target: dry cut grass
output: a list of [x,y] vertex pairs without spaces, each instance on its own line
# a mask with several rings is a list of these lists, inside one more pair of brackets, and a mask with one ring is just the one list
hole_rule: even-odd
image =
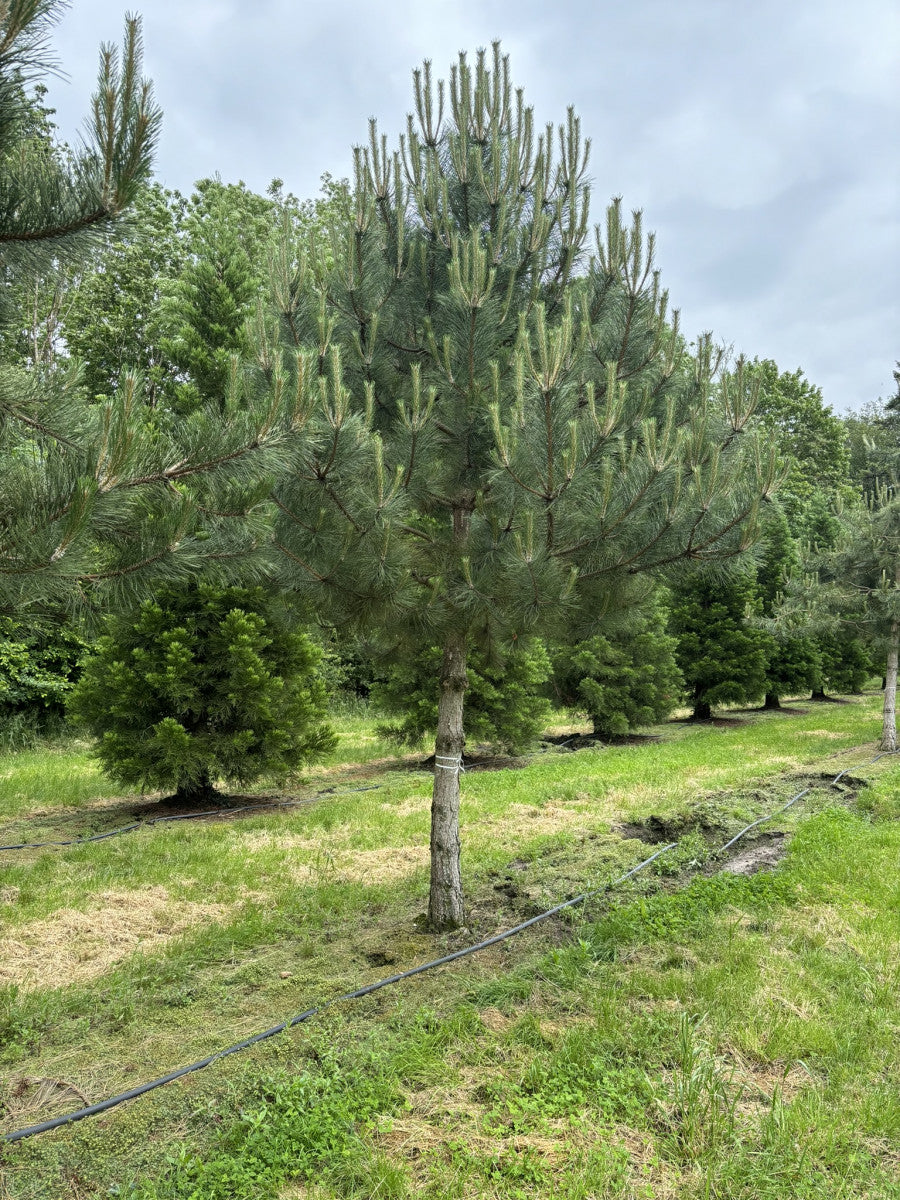
[[81,982],[97,977],[137,951],[158,950],[188,929],[203,922],[225,922],[238,906],[172,900],[165,886],[155,885],[131,891],[108,891],[101,894],[102,903],[83,910],[63,907],[48,918],[26,924],[0,940],[0,983],[15,984],[26,990],[55,987],[61,983]]

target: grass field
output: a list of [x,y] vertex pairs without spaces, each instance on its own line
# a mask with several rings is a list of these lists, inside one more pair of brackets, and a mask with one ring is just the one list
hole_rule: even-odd
[[[362,984],[477,940],[613,877],[647,856],[653,838],[678,840],[679,848],[619,890],[471,959],[328,1011],[310,1023],[106,1114],[0,1149],[1,1196],[20,1199],[132,1196],[135,1200],[365,1197],[774,1198],[898,1197],[900,1170],[900,762],[863,766],[875,754],[879,696],[806,707],[806,714],[746,714],[731,726],[660,726],[656,742],[542,754],[516,769],[468,772],[463,781],[464,874],[469,902],[468,927],[448,937],[428,937],[416,921],[426,906],[429,775],[381,743],[364,717],[343,718],[336,754],[292,787],[231,803],[310,797],[309,805],[163,824],[79,847],[0,852],[0,1132],[19,1128],[140,1084]],[[168,811],[156,797],[122,796],[99,776],[83,747],[64,744],[0,759],[0,843],[79,838]],[[722,871],[709,849],[810,782],[812,793],[755,841],[752,853],[782,861],[754,875]],[[871,785],[828,790],[826,779],[853,764]]]

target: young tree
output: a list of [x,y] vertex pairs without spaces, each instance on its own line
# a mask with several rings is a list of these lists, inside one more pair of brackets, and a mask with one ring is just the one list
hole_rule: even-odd
[[223,588],[204,584],[163,588],[136,613],[121,613],[108,620],[108,632],[98,641],[70,698],[70,711],[99,739],[96,754],[108,776],[127,786],[175,789],[179,799],[190,802],[209,796],[218,777],[245,785],[265,774],[283,776],[334,747],[335,737],[325,721],[327,693],[317,671],[320,652],[304,634],[290,631],[288,622],[261,588]]
[[204,404],[224,404],[232,355],[246,355],[251,346],[244,329],[264,292],[267,280],[266,255],[279,226],[274,201],[252,193],[244,184],[226,185],[216,179],[199,181],[193,196],[183,207],[181,225],[183,264],[171,280],[162,308],[166,331],[161,344],[180,373],[176,403],[178,411],[189,412]]
[[553,654],[553,688],[560,701],[568,706],[586,712],[592,721],[595,735],[607,739],[623,735],[634,729],[664,720],[678,704],[684,681],[675,657],[677,642],[668,632],[668,610],[658,593],[624,613],[604,631],[570,645],[555,648]]
[[680,558],[713,559],[738,553],[750,541],[758,500],[775,486],[776,468],[747,427],[752,409],[744,369],[716,381],[721,362],[707,337],[687,356],[653,265],[654,245],[637,215],[626,228],[616,201],[588,256],[587,155],[574,111],[560,129],[536,134],[531,110],[510,84],[507,61],[495,45],[492,61],[481,51],[474,66],[462,54],[447,86],[433,83],[429,63],[414,75],[416,113],[393,156],[372,123],[369,147],[355,151],[355,187],[328,239],[283,250],[274,269],[279,335],[260,333],[262,367],[275,384],[298,378],[308,395],[319,395],[315,438],[308,439],[275,495],[280,515],[276,540],[289,584],[350,617],[402,629],[413,647],[440,646],[436,764],[432,806],[430,924],[436,930],[464,921],[459,835],[459,781],[470,648],[550,628],[582,605],[599,606],[615,578],[664,569]]
[[764,694],[770,642],[768,635],[748,622],[747,610],[758,602],[753,571],[743,570],[724,577],[699,571],[674,585],[670,628],[678,643],[676,658],[685,680],[687,695],[693,705],[693,720],[711,719],[713,706],[725,703],[750,703]]

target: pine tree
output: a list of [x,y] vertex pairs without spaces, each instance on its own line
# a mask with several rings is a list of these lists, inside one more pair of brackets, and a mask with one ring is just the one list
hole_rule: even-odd
[[616,201],[588,254],[587,147],[574,111],[560,128],[537,133],[521,92],[511,88],[507,61],[495,45],[493,59],[480,51],[473,67],[462,54],[447,86],[433,83],[429,64],[414,74],[416,111],[395,154],[371,124],[369,146],[355,151],[355,186],[328,238],[283,248],[273,270],[279,328],[259,331],[261,367],[275,388],[295,384],[316,401],[315,430],[275,494],[280,515],[276,538],[287,582],[334,613],[403,631],[413,647],[442,647],[434,688],[438,700],[429,919],[435,930],[456,926],[464,919],[459,836],[459,781],[468,654],[477,643],[509,641],[561,625],[574,610],[604,605],[618,578],[665,569],[679,558],[714,559],[738,553],[751,539],[757,503],[775,484],[777,470],[748,427],[752,404],[743,367],[729,377],[708,337],[688,356],[654,266],[654,242],[637,214],[627,228]]
[[[296,394],[252,394],[237,365],[230,372],[225,403],[169,429],[149,422],[139,379],[125,374],[117,395],[99,404],[87,404],[77,369],[30,370],[9,360],[0,369],[0,610],[15,616],[28,606],[52,609],[82,604],[113,585],[123,589],[177,572],[188,576],[201,562],[225,562],[261,535],[258,507],[270,487],[264,471],[275,468],[287,443],[304,419]],[[0,9],[0,272],[7,286],[0,293],[0,320],[19,328],[22,321],[14,309],[27,281],[66,263],[78,263],[116,227],[146,181],[160,120],[149,83],[140,78],[141,42],[138,21],[128,20],[123,51],[103,47],[99,84],[93,103],[89,142],[79,154],[53,154],[31,136],[32,107],[26,88],[51,66],[46,47],[49,31],[64,5],[56,0],[12,0]]]

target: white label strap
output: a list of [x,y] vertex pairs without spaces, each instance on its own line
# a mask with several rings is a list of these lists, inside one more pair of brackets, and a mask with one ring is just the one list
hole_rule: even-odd
[[462,757],[443,756],[435,755],[435,765],[437,769],[449,771],[460,772],[464,771]]

